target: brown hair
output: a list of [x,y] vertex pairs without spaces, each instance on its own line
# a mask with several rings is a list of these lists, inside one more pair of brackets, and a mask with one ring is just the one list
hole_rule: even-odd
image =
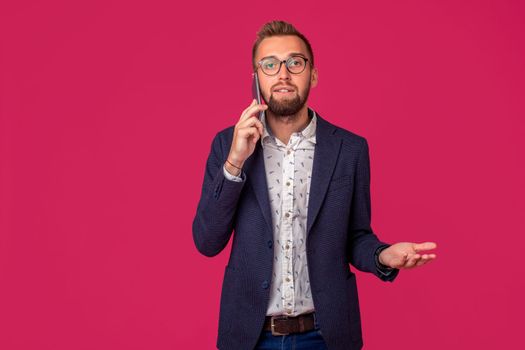
[[301,33],[291,24],[284,21],[274,20],[263,25],[257,33],[257,38],[253,46],[252,51],[252,59],[253,69],[255,70],[257,67],[255,60],[256,51],[262,40],[271,37],[275,36],[294,35],[300,38],[305,44],[310,57],[312,66],[314,65],[314,57],[312,49],[310,44],[307,38]]

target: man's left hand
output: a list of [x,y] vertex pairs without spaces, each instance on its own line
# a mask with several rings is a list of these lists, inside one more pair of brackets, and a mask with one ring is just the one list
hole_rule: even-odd
[[406,242],[394,243],[389,247],[381,251],[379,258],[380,263],[389,267],[401,269],[401,268],[408,269],[426,264],[436,258],[436,254],[424,254],[421,252],[428,250],[435,249],[438,245],[433,242],[416,243]]

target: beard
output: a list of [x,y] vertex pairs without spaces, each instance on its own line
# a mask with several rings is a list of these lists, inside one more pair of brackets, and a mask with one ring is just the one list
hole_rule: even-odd
[[308,85],[301,93],[297,92],[295,96],[291,98],[286,97],[281,99],[276,99],[273,92],[272,92],[268,101],[265,97],[264,99],[268,106],[268,110],[274,114],[274,115],[283,117],[288,116],[294,116],[302,109],[306,102],[309,94],[310,88],[310,82]]

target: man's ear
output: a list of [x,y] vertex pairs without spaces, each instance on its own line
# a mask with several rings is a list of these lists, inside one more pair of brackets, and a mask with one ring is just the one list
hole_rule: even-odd
[[316,67],[313,67],[311,73],[311,80],[310,85],[311,87],[315,87],[317,85],[318,81],[318,71]]

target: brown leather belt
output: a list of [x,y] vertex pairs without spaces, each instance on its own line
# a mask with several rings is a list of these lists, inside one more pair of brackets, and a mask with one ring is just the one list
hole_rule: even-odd
[[294,317],[285,315],[266,316],[264,327],[264,331],[271,331],[273,335],[287,335],[291,333],[297,333],[309,331],[315,329],[315,325],[314,312],[306,314],[302,314]]

